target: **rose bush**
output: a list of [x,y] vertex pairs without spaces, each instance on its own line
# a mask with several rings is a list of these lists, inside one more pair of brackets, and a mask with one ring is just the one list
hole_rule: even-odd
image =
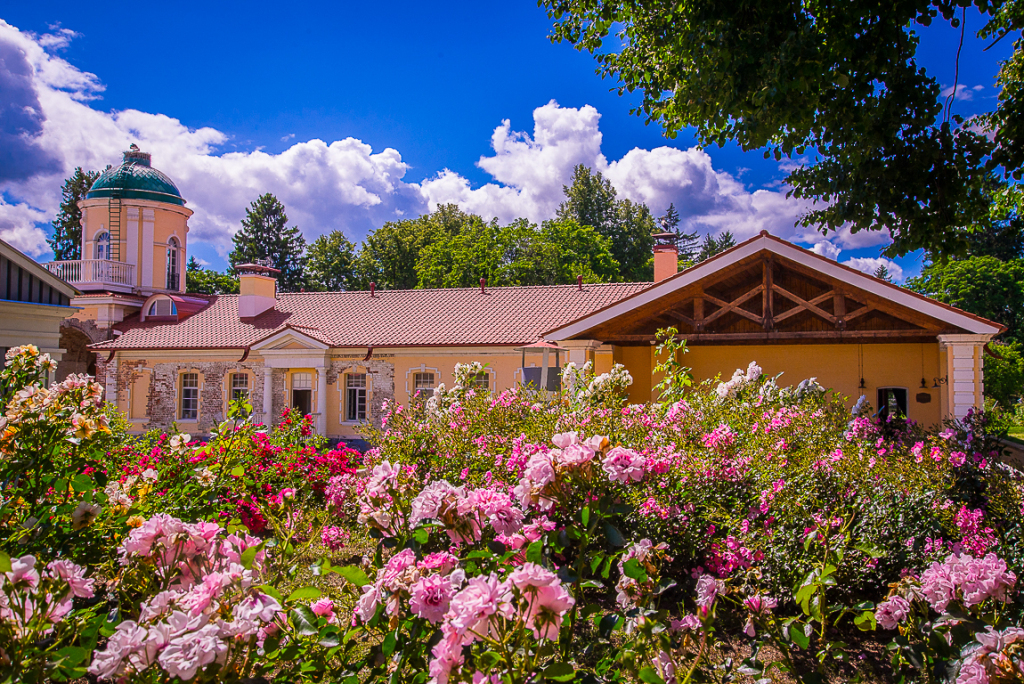
[[[290,415],[273,431],[252,423],[243,402],[205,442],[176,433],[133,439],[106,435],[102,404],[87,379],[59,391],[7,390],[6,459],[48,481],[41,489],[30,476],[5,480],[0,596],[0,672],[11,680],[40,681],[89,676],[114,681],[308,681],[479,682],[604,681],[679,682],[744,679],[1001,682],[1021,678],[1021,527],[1024,479],[1003,464],[982,413],[931,430],[894,418],[878,425],[860,401],[853,412],[812,379],[788,388],[752,363],[725,380],[693,387],[673,335],[661,344],[659,402],[627,406],[621,392],[632,381],[621,367],[595,377],[591,367],[569,368],[562,401],[531,392],[483,393],[471,381],[484,368],[466,364],[452,390],[440,389],[426,406],[388,406],[367,454],[325,450],[302,417]],[[47,361],[18,349],[4,374],[7,387],[25,388]],[[62,430],[20,417],[48,410]],[[38,457],[20,449],[38,439]]]

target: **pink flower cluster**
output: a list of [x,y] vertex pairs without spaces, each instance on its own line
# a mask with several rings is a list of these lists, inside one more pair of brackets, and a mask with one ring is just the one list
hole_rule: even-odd
[[981,509],[969,510],[966,506],[962,506],[956,517],[956,524],[962,535],[962,540],[959,548],[976,555],[985,554],[996,542],[994,530],[989,527],[981,527],[984,513]]
[[711,545],[707,563],[709,569],[721,578],[727,577],[737,570],[749,568],[753,562],[762,560],[764,554],[760,551],[753,552],[742,544],[736,537],[729,535],[723,543],[716,542]]
[[976,634],[975,638],[980,646],[971,652],[962,663],[956,684],[989,684],[994,681],[1004,682],[1024,680],[1024,629],[1017,627],[1009,627],[1003,630],[996,630],[989,625],[984,632]]
[[1017,576],[1007,568],[1006,563],[994,554],[990,553],[981,558],[975,558],[969,555],[949,555],[943,563],[933,563],[921,576],[921,593],[933,609],[940,613],[944,613],[951,602],[959,600],[968,608],[978,605],[989,599],[1006,603],[1008,599],[1008,593],[1015,585]]
[[747,622],[744,627],[744,631],[748,636],[753,637],[757,634],[754,623],[754,619],[762,619],[770,614],[778,605],[777,600],[771,597],[758,594],[747,598],[743,602],[744,607],[749,611]]
[[11,570],[0,575],[0,623],[9,623],[17,635],[27,635],[32,622],[41,627],[44,634],[52,632],[52,625],[60,622],[73,610],[73,597],[90,598],[94,596],[94,579],[85,577],[85,569],[67,560],[52,561],[40,572],[36,567],[37,559],[31,555],[11,559]]
[[440,684],[446,684],[452,672],[464,663],[463,647],[479,641],[500,638],[498,628],[500,620],[508,621],[531,631],[536,639],[557,640],[564,616],[576,603],[554,573],[536,564],[527,563],[511,572],[504,581],[495,573],[473,578],[451,598],[449,607],[443,618],[442,639],[433,649],[429,670],[432,679]]
[[703,435],[701,440],[704,447],[721,452],[725,451],[735,443],[736,434],[731,427],[725,424],[721,424],[712,431]]
[[911,610],[911,603],[905,598],[899,595],[895,595],[881,603],[876,607],[875,616],[877,623],[884,629],[889,630],[893,630],[905,621]]
[[[638,606],[642,601],[645,594],[653,588],[653,582],[650,578],[657,574],[658,566],[657,562],[662,558],[666,557],[665,552],[668,548],[667,543],[654,544],[650,539],[644,538],[626,549],[618,561],[618,568],[620,577],[616,585],[617,594],[616,601],[623,608]],[[626,575],[626,564],[634,559],[645,571],[649,578],[648,582],[641,584],[637,580]]]
[[608,439],[603,436],[595,436],[588,439],[581,438],[578,432],[558,433],[552,437],[552,442],[557,448],[544,452],[536,452],[529,457],[521,479],[514,489],[514,493],[524,509],[532,507],[542,511],[548,511],[553,508],[555,501],[555,492],[560,474],[576,470],[589,472],[590,465],[597,453],[605,451],[608,446]]
[[524,514],[508,493],[497,486],[467,490],[462,486],[455,486],[444,480],[438,480],[426,486],[412,501],[408,524],[413,528],[425,520],[436,520],[444,524],[447,533],[453,542],[469,543],[481,540],[483,524],[490,525],[496,534],[510,536],[519,532],[523,527]]
[[602,462],[602,467],[611,481],[624,483],[633,482],[638,482],[643,478],[646,459],[635,451],[621,447],[614,447],[608,451]]
[[136,564],[151,571],[165,588],[141,604],[138,620],[125,620],[119,624],[103,650],[95,653],[88,672],[101,679],[119,679],[157,665],[169,675],[187,681],[195,677],[199,671],[214,663],[224,664],[235,651],[247,649],[253,636],[260,642],[280,627],[275,623],[284,610],[277,600],[254,589],[254,570],[263,566],[263,551],[256,554],[249,569],[242,564],[242,554],[259,541],[247,535],[228,535],[218,526],[208,523],[189,524],[160,513],[132,531],[119,549],[124,564]]

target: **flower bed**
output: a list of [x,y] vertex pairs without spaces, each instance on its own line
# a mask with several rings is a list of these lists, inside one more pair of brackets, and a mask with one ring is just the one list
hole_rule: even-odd
[[5,457],[0,625],[1,673],[21,681],[67,680],[87,674],[112,681],[362,681],[457,682],[788,680],[1014,681],[1024,677],[1021,600],[1023,479],[1003,464],[981,413],[930,432],[902,421],[874,424],[860,404],[852,416],[839,399],[810,380],[787,389],[752,365],[724,382],[691,387],[674,344],[667,341],[660,402],[626,407],[620,390],[631,381],[621,368],[595,378],[588,367],[567,371],[561,402],[546,403],[529,394],[476,395],[468,366],[423,406],[388,406],[369,453],[324,452],[300,416],[271,432],[246,422],[247,408],[239,404],[207,444],[176,435],[121,441],[107,434],[96,385],[78,378],[50,390],[32,389],[48,362],[30,349],[12,350],[3,377],[11,392],[1,446]]

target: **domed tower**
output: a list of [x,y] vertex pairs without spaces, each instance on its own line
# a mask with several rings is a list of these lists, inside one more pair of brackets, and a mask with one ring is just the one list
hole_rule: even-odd
[[179,190],[169,177],[151,166],[151,156],[132,144],[118,167],[108,167],[95,182],[79,205],[82,210],[82,259],[50,263],[50,270],[74,285],[86,295],[77,305],[86,306],[84,316],[94,319],[100,328],[107,328],[140,307],[147,297],[154,294],[184,292],[188,226],[187,221],[193,212],[187,208]]

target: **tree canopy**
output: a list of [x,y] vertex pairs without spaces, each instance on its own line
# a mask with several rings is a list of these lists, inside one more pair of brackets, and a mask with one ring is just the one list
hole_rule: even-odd
[[633,111],[662,126],[670,138],[688,126],[694,128],[700,145],[736,143],[744,150],[765,149],[765,157],[790,158],[800,165],[788,177],[794,196],[818,202],[800,221],[826,233],[847,224],[852,231],[887,230],[891,235],[890,256],[924,247],[942,254],[963,254],[967,248],[965,234],[989,224],[989,209],[1007,176],[1021,178],[1024,156],[1024,41],[1017,39],[1012,58],[1002,65],[998,78],[1001,90],[997,104],[987,115],[965,120],[952,113],[953,96],[940,98],[940,85],[917,61],[920,29],[939,19],[965,31],[966,6],[974,6],[988,18],[977,34],[993,41],[1024,27],[1024,4],[1015,0],[922,0],[881,3],[866,0],[826,3],[815,0],[736,0],[730,3],[605,0],[541,0],[554,24],[552,38],[596,55],[599,73],[618,82],[619,93],[639,92],[642,103]]
[[259,259],[269,259],[273,267],[282,271],[278,277],[278,286],[281,291],[288,292],[298,291],[304,285],[304,274],[306,242],[298,228],[289,225],[284,205],[272,194],[266,192],[250,205],[243,220],[241,229],[233,236],[234,248],[228,258],[233,268],[244,263],[253,263]]
[[342,232],[336,230],[315,239],[308,249],[305,274],[306,288],[315,291],[341,291],[359,289],[360,280],[356,268],[356,249],[354,244],[346,238]]
[[612,257],[619,263],[622,276],[627,281],[650,281],[653,276],[653,233],[657,232],[657,227],[648,207],[641,203],[634,203],[627,199],[617,200],[615,188],[600,172],[596,172],[582,164],[575,167],[570,185],[563,187],[566,198],[558,209],[557,218],[561,221],[574,221],[582,226],[591,226],[610,241]]
[[77,167],[71,177],[65,180],[62,189],[62,198],[57,216],[52,222],[53,234],[47,241],[54,253],[54,260],[75,260],[83,258],[81,252],[82,228],[81,222],[82,212],[78,205],[100,174],[94,171],[84,171],[81,167]]
[[204,268],[194,257],[190,257],[186,267],[186,292],[202,294],[237,294],[239,290],[239,282],[237,276],[227,273],[222,273],[215,270]]

